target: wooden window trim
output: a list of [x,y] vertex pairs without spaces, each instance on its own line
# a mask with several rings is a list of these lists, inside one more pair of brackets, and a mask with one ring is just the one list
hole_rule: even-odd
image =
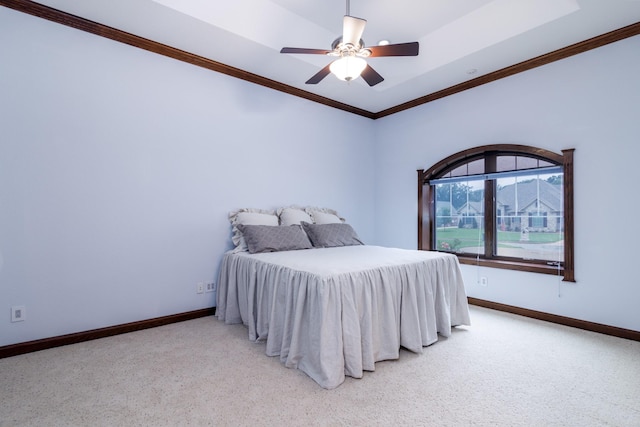
[[[432,232],[435,222],[435,207],[433,189],[429,184],[430,180],[437,178],[461,165],[477,159],[484,158],[487,165],[495,164],[497,155],[518,155],[537,158],[563,166],[564,228],[564,262],[562,266],[553,265],[543,262],[525,262],[515,259],[511,260],[506,258],[494,259],[479,258],[475,256],[458,254],[460,263],[481,266],[564,276],[562,281],[575,282],[574,257],[574,225],[573,216],[574,212],[573,193],[574,184],[573,173],[573,149],[562,150],[562,154],[539,148],[524,145],[504,144],[492,144],[473,148],[456,153],[442,160],[426,170],[418,170],[418,250],[435,250],[435,237]],[[485,212],[493,212],[493,215],[485,215],[485,253],[491,253],[494,242],[494,227],[491,222],[495,216],[493,200],[496,192],[495,183],[485,180]]]

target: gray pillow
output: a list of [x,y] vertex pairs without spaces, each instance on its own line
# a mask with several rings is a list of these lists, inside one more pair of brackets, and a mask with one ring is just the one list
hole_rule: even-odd
[[302,227],[309,237],[314,247],[336,247],[341,246],[364,245],[354,230],[349,224],[343,223],[317,224],[312,224],[303,222]]
[[240,224],[237,226],[243,235],[248,247],[250,253],[272,252],[303,249],[309,249],[313,247],[309,239],[300,225],[280,226],[256,225],[246,225]]

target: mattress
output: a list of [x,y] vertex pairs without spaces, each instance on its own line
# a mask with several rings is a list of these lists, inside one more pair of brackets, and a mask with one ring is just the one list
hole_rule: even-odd
[[224,254],[219,274],[216,316],[227,324],[241,323],[247,326],[250,341],[266,342],[266,355],[279,357],[286,367],[301,369],[321,386],[330,389],[339,386],[347,376],[361,378],[364,371],[375,371],[375,361],[398,359],[401,346],[417,353],[438,340],[438,335],[449,337],[453,326],[470,324],[466,294],[457,257],[451,254],[363,245],[252,254],[245,252]]

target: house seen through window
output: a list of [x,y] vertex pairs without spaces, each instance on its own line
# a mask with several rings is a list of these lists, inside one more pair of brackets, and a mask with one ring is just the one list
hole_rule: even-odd
[[456,253],[462,263],[471,263],[495,267],[564,275],[564,280],[573,281],[573,249],[572,150],[565,150],[564,156],[533,147],[514,145],[492,145],[464,151],[441,161],[428,170],[419,171],[419,248]]

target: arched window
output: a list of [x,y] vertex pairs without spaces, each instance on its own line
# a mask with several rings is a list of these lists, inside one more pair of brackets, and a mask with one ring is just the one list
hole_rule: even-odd
[[573,149],[562,150],[562,154],[524,145],[497,144],[473,148],[452,155],[426,170],[418,170],[418,249],[450,252],[457,254],[461,263],[549,274],[562,274],[565,281],[574,282],[573,235]]

